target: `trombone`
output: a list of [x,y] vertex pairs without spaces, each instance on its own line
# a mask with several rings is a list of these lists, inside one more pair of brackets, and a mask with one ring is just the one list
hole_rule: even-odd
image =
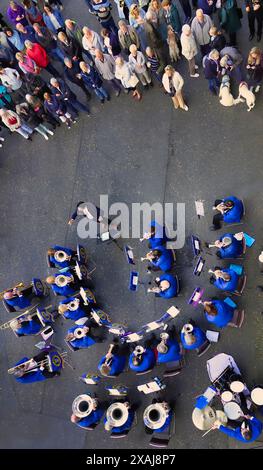
[[[0,330],[4,330],[11,327],[11,323],[15,320],[17,320],[22,317],[26,316],[30,314],[33,316],[38,316],[39,319],[39,313],[37,308],[39,304],[36,304],[24,312],[11,319],[7,322],[1,325],[0,326]],[[43,309],[46,310],[47,310],[51,308],[53,306],[51,305],[48,306]],[[30,313],[33,312],[32,314]],[[26,319],[25,321],[27,321]]]
[[21,282],[12,287],[4,290],[1,292],[0,293],[0,300],[3,300],[4,296],[5,293],[9,291],[12,291],[14,289],[19,289],[24,288],[22,289],[30,287],[31,283],[29,286],[25,286],[23,282]]

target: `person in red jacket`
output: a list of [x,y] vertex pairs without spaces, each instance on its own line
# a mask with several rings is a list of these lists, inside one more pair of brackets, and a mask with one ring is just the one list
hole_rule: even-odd
[[37,43],[32,43],[31,41],[27,40],[25,42],[26,52],[27,56],[33,60],[34,60],[36,64],[38,67],[46,69],[52,76],[59,77],[59,73],[58,72],[53,66],[50,62],[50,60],[46,51],[42,46]]

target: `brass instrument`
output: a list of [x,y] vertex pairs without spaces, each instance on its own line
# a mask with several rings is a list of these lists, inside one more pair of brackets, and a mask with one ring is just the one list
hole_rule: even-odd
[[[1,325],[0,326],[0,330],[2,330],[6,329],[10,327],[12,328],[11,324],[16,320],[17,320],[21,317],[23,317],[30,314],[32,315],[30,316],[37,315],[36,308],[38,304],[33,306],[27,310],[25,312],[21,313],[7,322]],[[34,313],[30,313],[33,312],[33,311],[35,310],[35,312]],[[27,321],[26,318],[25,321]]]
[[25,286],[23,282],[21,282],[16,285],[8,289],[6,289],[1,292],[0,293],[0,300],[3,300],[4,296],[5,293],[13,290],[14,289],[22,290],[21,288],[25,289],[31,286],[32,284],[33,283],[29,284],[31,285]]
[[168,416],[169,415],[170,407],[167,402],[162,402],[164,403],[157,403],[149,405],[145,410],[143,416],[143,418],[145,425],[151,429],[158,429],[162,427],[165,423]]
[[80,300],[79,299],[75,299],[71,301],[67,304],[69,312],[70,311],[76,311],[78,309],[80,302]]
[[54,259],[58,262],[63,262],[69,260],[70,260],[71,256],[67,255],[63,250],[57,250],[54,255]]
[[106,412],[106,416],[109,427],[116,427],[124,425],[127,421],[129,416],[129,406],[128,402],[127,405],[121,402],[117,402],[110,405]]
[[74,415],[80,418],[86,417],[90,415],[92,411],[96,409],[98,404],[97,399],[93,398],[89,395],[85,394],[84,394],[77,396],[74,400],[72,406],[72,411]]
[[84,328],[79,328],[81,327],[75,329],[73,335],[74,333],[74,339],[80,339],[86,336],[86,334],[83,329]]
[[[169,334],[164,332],[163,331],[160,335],[162,346],[163,344],[164,351],[163,349],[162,353],[165,354],[167,353],[169,348],[168,349],[167,342],[169,338]],[[157,345],[157,349],[158,351],[158,347]]]
[[[46,359],[43,360],[38,362],[35,362],[33,358],[32,358],[25,362],[15,366],[12,368],[8,369],[8,374],[13,374],[17,371],[22,368],[24,369],[25,365],[30,365],[30,363],[32,363],[32,367],[30,367],[26,370],[25,370],[23,375],[27,373],[31,372],[36,369],[41,367],[42,364],[45,367],[50,371],[52,371],[52,364],[49,356],[47,355]],[[61,360],[63,364],[64,359],[67,355],[67,352],[63,352],[61,353],[57,354],[57,358],[58,356]]]
[[56,276],[55,280],[55,284],[59,287],[64,287],[72,281],[69,281],[68,277],[63,275],[63,274],[58,275],[60,276]]

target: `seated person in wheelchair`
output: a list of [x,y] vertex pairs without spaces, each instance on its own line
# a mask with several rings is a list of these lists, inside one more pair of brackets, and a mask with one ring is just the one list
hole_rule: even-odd
[[157,287],[150,288],[149,287],[148,292],[154,292],[156,297],[162,297],[168,299],[172,298],[177,296],[179,291],[179,287],[178,283],[177,278],[170,274],[166,273],[155,279],[155,284],[156,282]]
[[213,226],[209,228],[212,230],[217,230],[221,228],[221,221],[224,221],[226,223],[240,223],[244,213],[244,209],[242,201],[234,196],[230,196],[230,197],[215,201],[213,209],[219,211],[213,218]]
[[228,268],[226,268],[220,269],[219,267],[215,267],[215,271],[209,270],[213,275],[210,279],[210,283],[212,284],[219,289],[225,291],[233,292],[237,290],[239,278],[238,274],[232,269]]
[[192,321],[187,324],[185,324],[181,331],[181,341],[184,348],[184,349],[188,350],[192,350],[200,348],[207,340],[205,333],[198,326],[194,325],[196,324]]
[[158,271],[160,270],[165,272],[170,270],[172,267],[174,263],[173,253],[172,250],[170,250],[161,245],[162,246],[159,246],[147,253],[145,258],[141,258],[141,261],[148,260],[151,264],[152,265],[148,266],[148,271]]
[[122,350],[117,343],[117,339],[111,344],[110,344],[108,352],[101,359],[98,365],[98,369],[103,376],[110,376],[114,377],[117,376],[124,371],[126,364],[126,353],[124,347]]
[[237,258],[241,256],[243,252],[244,248],[243,244],[243,240],[238,240],[233,234],[227,233],[220,237],[218,241],[217,239],[214,244],[218,249],[217,253],[216,253],[218,258],[224,259],[231,258]]
[[56,245],[53,247],[48,249],[47,253],[50,263],[59,269],[65,268],[71,266],[72,264],[75,265],[75,262],[77,258],[77,252],[69,248]]
[[152,369],[155,366],[156,360],[155,350],[154,345],[150,345],[150,341],[149,341],[145,343],[145,347],[138,345],[135,347],[134,351],[130,354],[129,361],[129,368],[134,371],[138,373],[139,372],[145,372]]

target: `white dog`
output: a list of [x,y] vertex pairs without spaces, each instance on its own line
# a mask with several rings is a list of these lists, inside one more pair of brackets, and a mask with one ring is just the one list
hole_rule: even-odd
[[251,109],[253,109],[255,105],[255,94],[251,91],[250,91],[246,82],[241,82],[239,86],[239,95],[237,99],[241,101],[238,102],[244,102],[245,100],[248,107],[247,111],[251,111]]
[[238,103],[234,102],[236,101],[231,93],[230,86],[230,80],[228,75],[224,75],[222,79],[222,82],[220,86],[219,96],[219,100],[222,105],[228,107],[232,106]]

